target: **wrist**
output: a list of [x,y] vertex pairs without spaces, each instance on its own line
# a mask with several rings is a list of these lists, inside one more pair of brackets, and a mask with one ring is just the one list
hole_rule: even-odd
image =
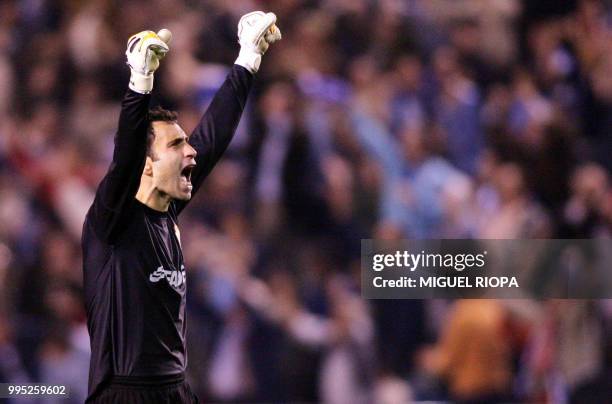
[[134,91],[141,94],[150,94],[153,88],[154,77],[153,73],[146,74],[131,70],[131,75],[129,84],[129,88]]
[[261,54],[252,49],[245,47],[241,47],[238,57],[234,63],[245,68],[250,72],[254,74],[258,71],[261,61]]

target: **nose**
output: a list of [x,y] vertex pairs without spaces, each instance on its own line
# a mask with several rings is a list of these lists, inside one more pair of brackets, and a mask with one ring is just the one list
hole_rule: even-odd
[[186,157],[191,158],[195,158],[197,154],[197,151],[188,143],[187,142],[186,153]]

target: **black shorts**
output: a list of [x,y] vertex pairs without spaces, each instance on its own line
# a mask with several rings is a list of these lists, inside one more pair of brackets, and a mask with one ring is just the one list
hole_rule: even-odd
[[153,377],[135,377],[131,376],[123,377],[115,376],[103,390],[94,398],[88,402],[99,404],[198,404],[199,402],[197,398],[185,380],[184,375],[180,375]]

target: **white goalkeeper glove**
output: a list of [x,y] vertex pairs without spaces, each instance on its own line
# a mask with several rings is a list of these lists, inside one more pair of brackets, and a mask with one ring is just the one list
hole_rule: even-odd
[[270,44],[276,42],[282,38],[281,32],[275,24],[277,16],[273,13],[265,13],[261,11],[255,11],[242,16],[238,24],[238,41],[241,47],[238,57],[234,63],[244,67],[252,73],[257,73],[261,62],[261,57],[267,50]]
[[143,94],[147,94],[151,92],[153,87],[153,75],[155,71],[159,66],[159,62],[166,54],[169,50],[169,45],[171,38],[170,30],[162,29],[157,33],[150,31],[142,31],[130,37],[127,43],[127,48],[125,53],[127,57],[127,63],[131,70],[131,75],[129,84],[129,88],[134,91]]

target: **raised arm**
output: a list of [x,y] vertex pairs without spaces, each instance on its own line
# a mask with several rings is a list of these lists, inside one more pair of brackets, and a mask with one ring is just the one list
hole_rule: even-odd
[[122,219],[134,202],[134,198],[138,189],[146,155],[148,121],[147,117],[151,92],[153,85],[153,74],[159,65],[159,61],[168,50],[167,44],[153,31],[144,31],[129,38],[126,53],[131,72],[129,87],[122,101],[117,133],[115,137],[113,158],[108,171],[99,186],[89,215],[89,219],[99,237],[107,241],[112,241],[113,237],[121,230],[120,223],[126,223]]
[[[252,83],[254,74],[258,71],[263,54],[267,51],[269,44],[281,39],[280,30],[275,26],[276,16],[272,13],[265,13],[257,11],[243,16],[238,25],[238,40],[241,46],[239,55],[231,70],[195,129],[189,137],[189,143],[197,150],[196,165],[191,176],[193,188],[192,194],[196,193],[206,178],[227,148],[234,134],[243,112]],[[179,214],[189,201],[174,201]]]

